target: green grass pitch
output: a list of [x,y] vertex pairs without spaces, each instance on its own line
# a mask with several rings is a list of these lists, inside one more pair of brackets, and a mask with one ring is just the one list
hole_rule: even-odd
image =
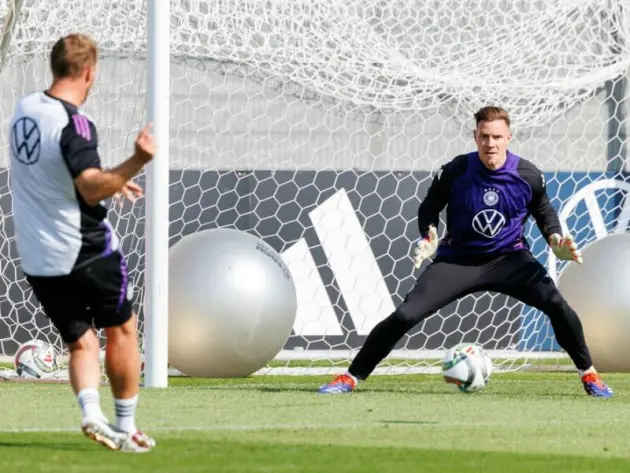
[[[227,380],[171,379],[169,389],[142,389],[137,423],[157,440],[158,446],[150,453],[138,455],[111,452],[87,440],[79,433],[79,412],[68,385],[0,383],[0,466],[5,472],[132,472],[136,473],[255,472],[438,472],[442,473],[470,471],[492,473],[629,472],[630,375],[608,375],[604,377],[615,391],[614,400],[587,398],[575,373],[496,373],[485,391],[473,394],[454,393],[437,375],[397,376],[374,376],[352,395],[322,396],[314,391],[330,377],[291,377],[265,376]],[[107,414],[113,417],[111,397],[107,388],[103,388],[103,401]]]

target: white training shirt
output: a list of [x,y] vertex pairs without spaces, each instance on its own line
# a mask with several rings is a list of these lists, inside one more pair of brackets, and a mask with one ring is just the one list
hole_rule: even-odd
[[106,218],[107,210],[103,205],[88,206],[74,185],[74,179],[87,168],[101,168],[101,163],[97,148],[98,140],[95,125],[73,105],[41,91],[25,96],[17,105],[9,128],[10,168],[10,183],[17,248],[24,273],[31,276],[53,276],[66,275],[76,269],[111,253],[118,248],[118,240]]

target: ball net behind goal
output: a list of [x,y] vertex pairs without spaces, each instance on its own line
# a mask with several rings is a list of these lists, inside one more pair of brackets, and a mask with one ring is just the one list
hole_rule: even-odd
[[[417,237],[416,211],[437,168],[459,153],[474,150],[472,112],[488,103],[503,106],[511,114],[515,137],[512,149],[543,168],[554,206],[563,212],[563,222],[582,245],[617,230],[625,207],[626,79],[630,63],[630,13],[624,0],[520,1],[484,0],[327,0],[221,1],[172,0],[170,155],[170,243],[201,229],[231,226],[262,237],[284,256],[295,278],[299,303],[296,325],[284,349],[264,372],[282,372],[295,367],[317,373],[345,366],[375,324],[395,309],[414,282],[409,246]],[[144,1],[58,0],[54,2],[2,0],[0,6],[3,31],[0,79],[1,132],[0,211],[0,355],[11,356],[21,342],[37,337],[62,346],[40,309],[20,270],[12,231],[11,198],[8,186],[8,124],[14,104],[23,95],[49,84],[48,53],[55,39],[70,32],[87,32],[99,41],[101,58],[98,81],[85,107],[98,126],[102,160],[109,167],[131,155],[134,137],[146,119],[146,9]],[[477,293],[448,306],[406,335],[378,372],[412,372],[437,366],[444,349],[463,341],[481,343],[505,369],[560,361],[564,357],[543,314],[499,294]],[[111,207],[111,219],[121,237],[142,318],[144,254],[144,202]],[[529,225],[526,233],[535,254],[556,274],[560,271],[535,226]],[[605,183],[578,200],[576,194],[596,181]]]

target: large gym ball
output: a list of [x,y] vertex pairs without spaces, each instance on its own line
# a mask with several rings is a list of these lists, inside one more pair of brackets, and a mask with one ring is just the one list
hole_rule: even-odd
[[567,265],[558,280],[559,289],[568,302],[578,314],[582,322],[594,365],[598,371],[615,372],[630,372],[630,234],[613,234],[590,244],[583,249],[583,265],[572,263]]
[[263,367],[281,350],[289,336],[295,321],[297,304],[294,282],[288,269],[278,253],[262,240],[248,233],[230,229],[212,229],[185,236],[169,249],[169,363],[183,373],[193,377],[245,377]]

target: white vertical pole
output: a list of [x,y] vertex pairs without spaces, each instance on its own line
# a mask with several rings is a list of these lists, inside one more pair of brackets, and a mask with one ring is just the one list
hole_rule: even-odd
[[156,142],[156,154],[153,160],[147,167],[146,178],[145,303],[145,334],[145,387],[166,387],[168,383],[168,253],[169,231],[169,137],[170,37],[170,0],[148,0],[147,75],[148,120],[153,123],[153,132]]

